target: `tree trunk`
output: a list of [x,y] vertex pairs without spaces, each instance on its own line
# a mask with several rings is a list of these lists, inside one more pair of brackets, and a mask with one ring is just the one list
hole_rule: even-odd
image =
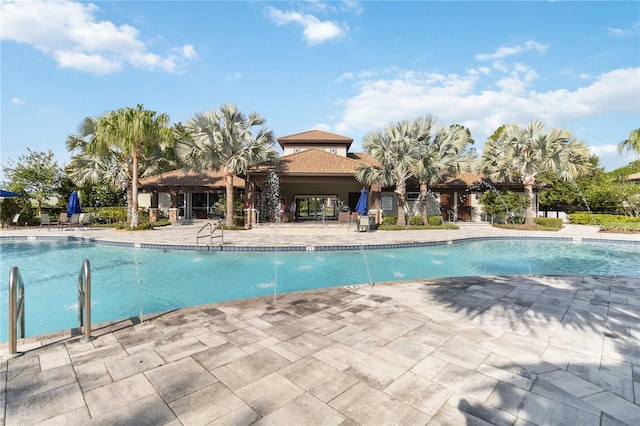
[[428,190],[426,182],[420,182],[420,187],[421,201],[420,205],[421,209],[421,214],[423,222],[424,225],[428,225],[427,196],[427,190]]
[[404,227],[406,227],[405,211],[406,184],[407,183],[403,181],[397,183],[396,191],[398,198],[398,208],[397,225]]
[[234,175],[228,172],[225,173],[226,199],[226,224],[230,227],[234,225],[234,218],[233,199],[234,195],[233,178]]
[[132,174],[132,198],[131,207],[132,205],[131,214],[131,228],[137,226],[139,222],[138,207],[138,174],[139,160],[138,155],[134,155],[133,158],[132,165],[133,169]]
[[525,175],[523,178],[524,189],[524,193],[528,200],[528,205],[525,214],[525,226],[534,226],[533,194],[533,185],[535,181],[535,175]]

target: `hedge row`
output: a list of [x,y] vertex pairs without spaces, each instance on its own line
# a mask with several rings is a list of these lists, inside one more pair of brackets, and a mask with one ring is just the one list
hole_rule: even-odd
[[600,214],[585,212],[578,213],[574,213],[567,216],[572,224],[592,225],[617,224],[640,224],[640,217],[633,217],[620,215]]

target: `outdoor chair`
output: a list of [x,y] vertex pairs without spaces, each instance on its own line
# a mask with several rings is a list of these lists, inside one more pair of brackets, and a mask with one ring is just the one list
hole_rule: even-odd
[[358,231],[361,232],[369,232],[370,230],[370,220],[369,216],[361,216],[359,217],[358,226]]
[[60,213],[57,224],[58,228],[58,229],[62,229],[64,226],[69,224],[69,219],[66,212],[61,212],[63,213]]
[[92,215],[91,213],[81,213],[79,219],[79,226],[80,226],[84,229],[85,227],[90,229],[91,225]]
[[17,226],[19,222],[20,214],[18,213],[19,214],[15,214],[13,218],[9,224],[8,225],[9,228],[13,227],[17,227]]
[[74,213],[69,220],[68,224],[70,228],[73,228],[75,226],[80,226],[80,214],[78,213]]
[[51,225],[57,225],[56,221],[51,219],[49,215],[45,213],[41,213],[41,219],[40,228],[41,230],[43,226],[47,226],[50,231]]

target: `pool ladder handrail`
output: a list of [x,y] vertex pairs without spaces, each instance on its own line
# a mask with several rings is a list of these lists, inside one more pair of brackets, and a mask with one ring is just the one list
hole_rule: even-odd
[[[206,246],[208,251],[212,247],[214,238],[220,238],[220,245],[224,245],[224,229],[218,224],[214,225],[210,222],[208,222],[203,226],[201,227],[197,234],[196,239],[196,251],[199,251],[200,247],[200,239],[205,238],[209,239],[207,246]],[[220,231],[220,235],[213,235],[218,228]],[[208,233],[201,235],[206,229],[208,229]]]
[[79,273],[78,280],[78,327],[82,329],[84,326],[83,336],[80,340],[80,342],[88,342],[93,340],[96,338],[91,336],[91,276],[90,263],[88,259],[85,259]]
[[[18,330],[19,328],[21,340],[25,337],[25,301],[24,282],[20,273],[19,268],[14,266],[10,269],[9,280],[9,329],[8,354],[1,356],[5,360],[12,359],[22,355],[22,353],[17,352],[17,346]],[[80,342],[88,342],[95,339],[91,334],[91,279],[90,262],[86,258],[81,268],[78,279],[78,325],[81,329],[84,325],[84,332]]]
[[18,268],[15,266],[10,269],[9,280],[9,343],[9,353],[1,357],[5,360],[16,358],[23,354],[17,352],[17,347],[18,321],[19,323],[20,339],[24,338],[25,334],[25,328],[24,309],[25,305],[24,296],[24,283]]

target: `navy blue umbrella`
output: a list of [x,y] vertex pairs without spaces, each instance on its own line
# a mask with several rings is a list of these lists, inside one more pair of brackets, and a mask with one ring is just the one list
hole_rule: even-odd
[[367,194],[366,188],[362,188],[356,207],[356,211],[357,211],[359,215],[366,215],[368,211]]
[[82,213],[81,212],[80,200],[78,195],[74,190],[70,195],[68,207],[67,212],[67,216],[69,217],[74,214],[78,213]]
[[22,197],[25,195],[21,194],[12,192],[0,189],[0,198],[18,197]]

